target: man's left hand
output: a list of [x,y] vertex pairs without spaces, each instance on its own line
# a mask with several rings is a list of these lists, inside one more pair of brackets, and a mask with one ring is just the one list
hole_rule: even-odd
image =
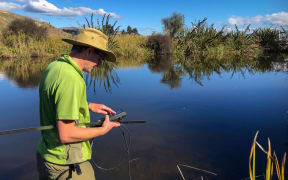
[[110,108],[102,104],[89,103],[89,110],[95,113],[107,115],[110,114],[116,114],[116,112]]

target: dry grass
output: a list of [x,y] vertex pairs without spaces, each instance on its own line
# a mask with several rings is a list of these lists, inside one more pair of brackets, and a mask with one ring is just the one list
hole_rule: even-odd
[[151,51],[146,48],[147,40],[148,40],[147,37],[139,35],[132,35],[125,34],[121,35],[117,35],[116,38],[117,42],[118,40],[119,47],[115,52],[117,57],[134,58],[146,58],[144,57],[149,56],[153,53]]

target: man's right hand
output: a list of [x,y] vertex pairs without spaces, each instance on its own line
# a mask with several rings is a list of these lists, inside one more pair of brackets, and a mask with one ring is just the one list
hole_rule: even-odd
[[103,131],[105,132],[103,132],[104,134],[103,135],[110,131],[113,127],[119,127],[120,125],[120,123],[118,122],[111,122],[109,119],[109,115],[105,115],[105,119],[102,125]]

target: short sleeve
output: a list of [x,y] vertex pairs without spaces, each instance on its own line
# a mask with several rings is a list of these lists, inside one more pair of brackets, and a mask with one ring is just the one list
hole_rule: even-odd
[[82,84],[78,81],[67,80],[65,81],[60,82],[55,94],[56,119],[61,120],[79,120],[80,101],[83,89]]

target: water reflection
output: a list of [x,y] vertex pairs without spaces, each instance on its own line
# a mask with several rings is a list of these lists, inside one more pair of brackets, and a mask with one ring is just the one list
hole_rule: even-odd
[[11,82],[21,88],[35,88],[39,85],[42,74],[49,62],[51,62],[51,59],[39,58],[35,58],[37,59],[10,59],[0,60],[0,71],[2,71],[3,72],[0,77],[4,78],[4,76],[8,78]]
[[120,80],[115,70],[117,67],[118,66],[114,63],[107,61],[103,61],[101,65],[101,66],[94,68],[91,73],[86,76],[86,83],[88,87],[92,85],[95,94],[96,90],[96,89],[97,84],[100,88],[103,85],[106,91],[107,91],[111,92],[112,84],[116,85],[117,87],[120,83]]
[[232,78],[234,74],[240,72],[244,78],[247,71],[252,74],[258,72],[274,72],[279,71],[284,72],[288,72],[288,62],[286,62],[283,55],[270,55],[268,56],[263,56],[257,59],[244,59],[239,56],[229,58],[225,59],[217,59],[208,57],[197,60],[182,60],[176,59],[174,62],[172,56],[156,56],[152,59],[147,62],[150,70],[154,73],[162,73],[161,83],[167,84],[171,89],[177,88],[181,87],[181,82],[183,78],[187,75],[189,78],[191,80],[202,86],[204,85],[202,80],[206,79],[209,80],[212,75],[216,73],[216,74],[220,75],[224,72],[232,72]]
[[1,72],[0,73],[0,81],[2,81],[5,77],[5,73]]
[[[92,86],[95,93],[97,88],[103,86],[107,92],[111,92],[113,85],[117,87],[120,83],[120,79],[117,74],[117,68],[123,68],[140,67],[147,63],[149,68],[152,73],[158,73],[162,74],[161,83],[168,85],[171,89],[180,88],[184,77],[187,76],[193,81],[202,86],[204,85],[202,80],[206,79],[209,80],[211,76],[215,73],[219,75],[224,72],[232,72],[232,78],[235,73],[240,72],[245,77],[246,72],[252,73],[261,72],[288,72],[288,63],[283,55],[266,55],[254,60],[237,57],[222,59],[212,58],[208,57],[196,60],[183,60],[175,58],[172,56],[167,55],[165,56],[156,56],[151,59],[138,59],[134,60],[121,58],[117,60],[117,64],[104,61],[100,67],[94,68],[92,72],[86,75],[86,80],[87,86]],[[50,62],[56,58],[38,58],[36,59],[16,59],[0,60],[0,80],[2,80],[6,77],[20,88],[36,88],[39,84],[42,73]]]
[[148,61],[148,67],[152,73],[162,73],[162,79],[159,81],[163,84],[165,84],[167,85],[172,89],[181,87],[181,82],[184,74],[182,68],[177,64],[173,61],[173,56],[165,55],[161,55],[163,56],[156,56]]

